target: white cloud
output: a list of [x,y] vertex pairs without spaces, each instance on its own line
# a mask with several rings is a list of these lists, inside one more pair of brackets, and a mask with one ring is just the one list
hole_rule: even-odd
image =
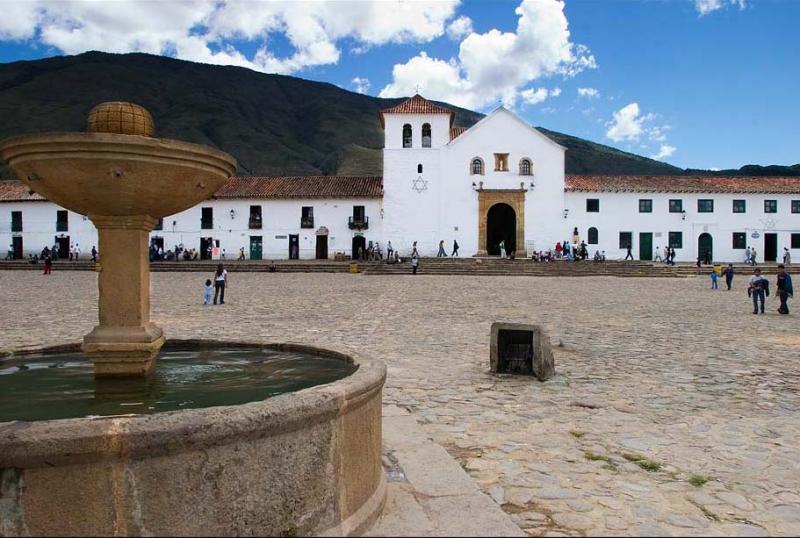
[[447,34],[451,39],[456,40],[460,39],[473,32],[472,21],[468,16],[460,16],[452,21],[447,27]]
[[553,90],[549,90],[545,88],[540,88],[536,89],[530,88],[520,92],[520,96],[525,104],[538,104],[550,97],[557,97],[561,92],[560,88],[556,88]]
[[722,9],[728,5],[737,7],[741,10],[745,9],[748,0],[694,0],[695,6],[701,17],[709,13]]
[[577,91],[579,97],[594,98],[599,97],[599,92],[597,89],[589,87],[590,88],[578,88]]
[[651,141],[664,142],[666,139],[666,132],[671,129],[671,125],[662,125],[660,126],[654,126],[648,129],[648,135]]
[[458,57],[447,60],[431,58],[424,51],[402,64],[394,65],[392,82],[381,90],[380,97],[394,97],[411,95],[416,84],[422,85],[426,97],[447,101],[470,108],[480,108],[500,100],[507,106],[514,106],[523,87],[537,79],[554,75],[573,76],[585,69],[594,69],[598,65],[588,48],[571,42],[562,0],[523,0],[514,12],[519,16],[516,32],[504,32],[494,29],[482,34],[470,33],[460,44]]
[[[333,2],[317,0],[304,2],[192,0],[165,3],[147,0],[93,1],[29,0],[4,4],[0,25],[0,40],[38,38],[43,44],[71,54],[94,50],[113,52],[142,52],[173,55],[182,59],[208,63],[237,65],[267,72],[292,73],[305,68],[339,62],[340,53],[338,42],[344,39],[352,40],[358,50],[389,43],[425,43],[444,34],[447,21],[453,16],[459,0],[407,2],[400,0],[365,2],[350,0]],[[283,34],[294,50],[288,55],[280,58],[268,47],[269,37]],[[257,51],[249,58],[232,45],[231,41],[255,43]]]
[[651,156],[652,159],[658,160],[662,160],[669,157],[673,155],[677,148],[673,146],[665,144],[661,144],[659,151],[656,154]]
[[351,82],[354,88],[354,91],[361,94],[367,94],[371,85],[369,79],[361,77],[354,77]]
[[613,113],[613,120],[607,123],[608,129],[605,135],[610,139],[616,142],[627,140],[629,141],[638,140],[644,131],[643,124],[647,121],[651,120],[654,116],[650,114],[644,116],[640,115],[640,109],[638,103],[634,102],[629,104],[617,111]]

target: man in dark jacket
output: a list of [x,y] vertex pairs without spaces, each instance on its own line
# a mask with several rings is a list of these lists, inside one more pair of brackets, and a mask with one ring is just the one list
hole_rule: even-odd
[[753,275],[750,280],[748,290],[748,296],[752,297],[753,305],[753,314],[759,314],[759,301],[760,303],[760,313],[764,315],[764,310],[765,296],[769,296],[768,280],[761,275],[761,270],[756,268]]
[[785,270],[785,266],[781,264],[778,265],[777,286],[777,291],[780,302],[780,307],[778,308],[778,312],[784,315],[789,314],[789,311],[787,303],[788,299],[793,296],[793,290],[791,277]]
[[731,290],[733,277],[734,277],[734,269],[732,264],[728,264],[728,265],[723,271],[725,278],[727,290]]

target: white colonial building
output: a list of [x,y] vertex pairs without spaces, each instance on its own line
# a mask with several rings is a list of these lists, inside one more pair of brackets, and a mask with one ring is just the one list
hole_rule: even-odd
[[[210,243],[214,257],[235,258],[243,248],[248,259],[329,258],[340,252],[351,255],[377,241],[385,252],[387,241],[406,255],[415,240],[421,255],[435,255],[441,239],[450,253],[454,239],[459,242],[461,256],[498,254],[500,241],[520,257],[572,239],[575,228],[591,252],[604,251],[609,259],[624,257],[629,244],[636,259],[650,260],[667,245],[675,247],[678,262],[708,257],[716,261],[743,261],[746,246],[757,249],[759,261],[780,260],[784,247],[800,260],[800,177],[565,176],[565,149],[501,106],[469,129],[454,127],[452,112],[417,95],[379,115],[385,134],[382,177],[274,177],[234,178],[209,200],[179,214],[165,218],[151,236],[153,243],[168,250],[179,244],[206,255]],[[0,182],[0,237],[14,257],[23,257],[58,243],[61,253],[77,243],[85,255],[98,240],[90,220],[49,203],[18,181]]]

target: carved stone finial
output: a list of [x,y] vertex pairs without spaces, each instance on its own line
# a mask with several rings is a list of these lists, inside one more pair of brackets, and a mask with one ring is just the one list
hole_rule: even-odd
[[110,133],[152,137],[155,131],[152,117],[146,109],[133,103],[115,101],[102,103],[96,106],[89,112],[88,119],[87,132]]

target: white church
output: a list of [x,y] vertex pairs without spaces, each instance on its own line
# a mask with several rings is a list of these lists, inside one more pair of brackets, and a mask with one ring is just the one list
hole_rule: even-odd
[[[668,245],[675,249],[677,261],[695,261],[699,256],[719,262],[742,262],[746,247],[755,248],[759,261],[779,261],[785,248],[800,260],[800,177],[565,176],[565,149],[502,106],[468,129],[453,127],[454,113],[417,95],[379,114],[384,129],[383,176],[236,177],[202,204],[162,220],[151,235],[152,243],[166,250],[180,244],[201,254],[234,259],[243,248],[248,259],[327,259],[339,252],[351,257],[370,242],[379,243],[384,253],[388,242],[405,257],[415,241],[421,256],[435,256],[442,239],[449,254],[456,240],[462,256],[498,256],[501,242],[519,258],[555,247],[556,242],[572,241],[574,229],[592,254],[601,250],[610,259],[624,259],[629,245],[636,260],[651,260]],[[23,258],[57,244],[62,254],[78,244],[84,256],[97,242],[96,230],[86,217],[63,209],[39,196],[17,181],[0,182],[0,241],[4,241],[11,258]]]

